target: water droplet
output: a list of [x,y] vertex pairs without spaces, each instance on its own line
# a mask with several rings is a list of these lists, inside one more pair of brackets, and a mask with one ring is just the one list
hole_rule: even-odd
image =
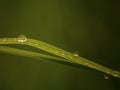
[[55,53],[58,54],[57,50]]
[[109,79],[109,75],[107,74],[105,74],[104,77],[105,79]]
[[18,40],[18,42],[23,43],[27,41],[27,37],[24,35],[19,35]]
[[93,66],[91,64],[89,67],[93,68]]
[[73,56],[77,56],[75,57],[79,56],[79,52],[75,51],[73,54]]
[[115,73],[114,71],[113,76],[117,77],[118,75],[116,71]]
[[90,67],[89,63],[87,66]]

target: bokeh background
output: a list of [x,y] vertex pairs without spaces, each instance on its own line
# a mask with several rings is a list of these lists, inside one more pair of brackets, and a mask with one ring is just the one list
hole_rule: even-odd
[[[110,68],[115,69],[120,71],[120,34],[120,12],[119,14],[120,7],[119,2],[112,0],[0,0],[0,37],[18,37],[19,34],[23,34],[30,38],[38,39],[51,44],[70,52],[78,51],[81,56],[97,63],[101,64]],[[119,90],[120,79],[116,78],[110,76],[107,81],[104,77],[104,73],[94,72],[73,67],[55,63],[45,62],[40,60],[36,60],[31,58],[23,57],[0,52],[0,90]],[[31,50],[35,48],[29,48]]]

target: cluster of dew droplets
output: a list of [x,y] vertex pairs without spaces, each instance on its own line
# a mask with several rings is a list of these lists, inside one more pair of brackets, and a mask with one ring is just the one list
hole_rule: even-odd
[[18,40],[19,43],[23,43],[27,41],[27,37],[24,35],[19,35]]

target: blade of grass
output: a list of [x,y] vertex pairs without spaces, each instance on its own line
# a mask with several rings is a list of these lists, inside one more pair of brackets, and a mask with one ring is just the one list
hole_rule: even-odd
[[87,70],[91,70],[94,71],[94,70],[87,67],[85,67],[79,64],[71,62],[65,59],[53,56],[43,54],[35,52],[28,51],[26,50],[18,49],[10,47],[4,46],[0,46],[0,51],[10,54],[23,56],[33,58],[40,60],[44,59],[45,62],[46,60],[49,61],[58,63],[62,64],[76,67]]
[[[112,76],[120,78],[120,72],[106,67],[104,66],[91,61],[79,56],[75,56],[71,53],[62,49],[61,49],[57,47],[44,42],[33,39],[25,38],[27,37],[23,36],[21,38],[21,36],[17,38],[0,38],[0,44],[22,44],[31,46],[45,51],[53,54],[58,56],[62,58],[60,61],[60,62],[65,61],[72,63],[73,63],[85,66],[85,67],[89,67],[89,68],[97,70],[105,73],[108,74],[112,75]],[[63,59],[65,60],[62,60]]]

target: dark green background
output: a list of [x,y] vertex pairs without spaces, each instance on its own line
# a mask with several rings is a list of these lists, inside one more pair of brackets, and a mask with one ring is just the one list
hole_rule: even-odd
[[[115,69],[120,71],[120,41],[120,12],[119,14],[120,7],[119,2],[112,0],[0,0],[0,37],[16,37],[20,34],[23,34],[30,38],[38,39],[56,46],[66,50],[70,52],[78,51],[82,57],[86,58],[98,63],[106,66],[110,68]],[[119,90],[120,80],[111,76],[108,80],[104,80],[104,73],[94,72],[72,67],[59,64],[55,63],[46,62],[29,58],[18,56],[8,54],[0,52],[0,90]],[[31,50],[35,48],[29,48]]]

